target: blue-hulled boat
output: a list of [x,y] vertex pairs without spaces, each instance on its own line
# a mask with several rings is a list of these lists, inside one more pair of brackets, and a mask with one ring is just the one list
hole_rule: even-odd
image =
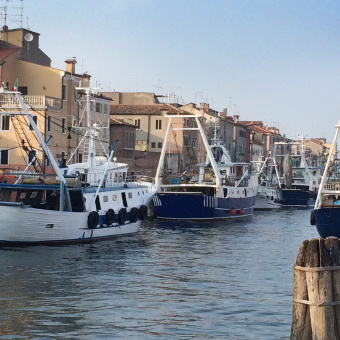
[[[314,192],[317,180],[316,176],[310,169],[304,156],[304,153],[301,146],[301,143],[297,142],[275,142],[274,157],[285,157],[282,163],[283,177],[280,186],[282,200],[281,201],[283,207],[308,207]],[[277,153],[278,147],[280,147],[282,154]],[[296,149],[293,154],[293,148]]]
[[336,157],[337,152],[336,147],[340,126],[340,122],[336,127],[336,132],[323,175],[314,207],[315,208],[311,211],[310,222],[312,225],[316,225],[317,231],[322,238],[333,236],[340,238],[340,189],[339,166]]
[[[254,206],[257,193],[259,186],[258,175],[252,174],[248,163],[236,163],[231,161],[228,151],[217,138],[214,138],[211,145],[209,145],[199,119],[201,116],[187,115],[178,115],[174,116],[168,116],[169,122],[159,162],[155,180],[157,187],[157,194],[153,200],[155,210],[155,214],[158,219],[181,220],[225,220],[233,218],[245,218],[253,215]],[[198,130],[206,150],[206,159],[204,163],[197,164],[199,171],[198,178],[188,178],[185,176],[170,177],[164,168],[164,162],[170,131],[175,130],[172,126],[172,119],[194,119],[197,127],[188,129],[189,130]]]

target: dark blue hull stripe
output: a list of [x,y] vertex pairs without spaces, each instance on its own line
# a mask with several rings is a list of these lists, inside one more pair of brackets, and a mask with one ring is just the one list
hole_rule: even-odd
[[340,207],[326,207],[321,209],[315,209],[314,212],[317,230],[319,234],[322,238],[326,238],[330,236],[335,236],[340,238]]
[[170,219],[193,220],[221,220],[239,217],[245,217],[253,214],[253,212],[255,201],[255,197],[231,198],[219,198],[210,196],[181,194],[159,194],[154,197],[154,204],[156,217],[160,219]]

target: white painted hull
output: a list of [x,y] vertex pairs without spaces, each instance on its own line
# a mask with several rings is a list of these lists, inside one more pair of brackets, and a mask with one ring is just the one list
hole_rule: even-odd
[[112,226],[100,226],[94,229],[89,229],[87,225],[88,212],[68,212],[45,210],[22,207],[4,206],[0,206],[0,244],[9,244],[13,243],[20,244],[66,243],[79,243],[95,241],[100,239],[123,235],[132,234],[138,232],[142,221],[140,220],[130,224],[128,220],[124,225],[113,224]]
[[255,207],[254,205],[254,210],[274,210],[279,209],[283,206],[279,203],[275,202],[270,198],[262,196],[258,194],[256,198]]

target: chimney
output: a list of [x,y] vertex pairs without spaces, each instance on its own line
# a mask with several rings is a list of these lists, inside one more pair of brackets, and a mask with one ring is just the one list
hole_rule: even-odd
[[75,58],[71,58],[73,59],[69,59],[65,60],[66,66],[66,71],[72,74],[75,74],[75,64],[77,63]]
[[90,87],[90,80],[91,76],[89,74],[85,73],[82,76],[81,83],[81,87]]
[[238,123],[239,119],[239,115],[234,115],[233,118],[234,118],[234,122],[237,123]]
[[223,113],[222,117],[226,118],[227,116],[227,108],[223,108]]

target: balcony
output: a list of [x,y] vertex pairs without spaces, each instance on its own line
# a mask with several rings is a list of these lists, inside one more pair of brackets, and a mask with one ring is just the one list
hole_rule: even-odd
[[[21,106],[16,96],[15,96],[11,94],[0,94],[0,106],[2,109],[9,110],[17,110],[21,108]],[[30,108],[38,110],[44,110],[47,108],[46,103],[46,97],[44,96],[33,96],[25,95],[23,96],[22,96],[28,108]]]

